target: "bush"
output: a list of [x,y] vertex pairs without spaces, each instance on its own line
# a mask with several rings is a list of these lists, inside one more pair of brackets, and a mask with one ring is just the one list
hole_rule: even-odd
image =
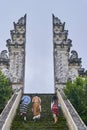
[[10,81],[6,78],[7,77],[3,75],[0,69],[0,113],[1,113],[7,102],[11,96],[12,94],[12,87],[11,89]]
[[85,123],[87,126],[87,115],[86,117],[87,113],[87,77],[83,79],[84,78],[79,77],[77,78],[76,79],[73,83],[69,81],[67,83],[65,88],[64,89],[64,93],[65,93],[67,97],[75,108],[82,119]]

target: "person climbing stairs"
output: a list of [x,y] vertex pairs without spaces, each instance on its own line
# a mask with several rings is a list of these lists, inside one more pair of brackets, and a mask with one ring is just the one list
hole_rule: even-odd
[[[53,118],[51,110],[51,101],[53,94],[38,94],[38,95],[41,99],[41,118],[35,121],[33,120],[32,107],[32,103],[30,103],[26,119],[26,121],[24,121],[22,117],[17,113],[19,113],[19,109],[18,107],[16,115],[15,117],[11,125],[11,126],[10,130],[69,130],[69,128],[68,128],[66,120],[63,114],[61,109],[59,109],[59,111],[58,122],[55,124],[54,125]],[[31,98],[32,99],[35,94],[28,94]]]

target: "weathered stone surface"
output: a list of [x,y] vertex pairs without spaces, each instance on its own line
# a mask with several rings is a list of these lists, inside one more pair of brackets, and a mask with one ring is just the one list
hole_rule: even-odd
[[19,84],[24,82],[24,78],[25,66],[25,52],[26,36],[26,14],[25,16],[20,18],[16,24],[14,21],[14,29],[10,31],[11,33],[11,39],[8,39],[7,41],[7,45],[9,53],[9,61],[10,59],[9,68],[9,72],[11,76],[11,80],[12,84],[16,83],[18,84],[19,82]]
[[[65,23],[62,23],[57,17],[53,16],[53,36],[54,52],[54,70],[55,84],[56,86],[54,87],[58,86],[57,84],[62,84],[66,83],[66,82],[68,78],[68,72],[69,74],[68,70],[69,70],[68,66],[69,62],[68,64],[69,55],[69,51],[71,46],[71,40],[69,39],[67,39],[68,31],[66,30],[64,30]],[[62,85],[58,85],[60,86]]]
[[7,117],[14,102],[17,96],[17,94],[14,94],[14,95],[10,101],[5,108],[0,116],[0,129],[2,129],[3,125],[4,124]]
[[59,19],[53,15],[53,43],[54,49],[53,47],[54,61],[54,74],[55,90],[56,88],[61,89],[61,85],[63,88],[63,86],[67,81],[69,78],[71,81],[75,80],[75,78],[80,74],[78,73],[82,74],[80,70],[79,72],[79,68],[81,67],[81,58],[78,58],[78,53],[74,50],[71,51],[71,56],[69,53],[70,49],[72,45],[71,42],[73,42],[69,39],[68,38],[68,31],[64,29],[65,27],[65,23],[62,23],[60,19]]

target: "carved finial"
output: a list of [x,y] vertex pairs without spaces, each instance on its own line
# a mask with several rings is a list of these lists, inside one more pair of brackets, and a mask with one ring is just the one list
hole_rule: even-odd
[[60,19],[57,18],[59,17],[55,17],[53,13],[53,24],[62,24]]
[[6,40],[7,44],[10,44],[11,43],[11,39],[7,39],[9,40]]
[[78,53],[74,50],[71,51],[72,54],[70,58],[71,59],[79,58],[78,57]]
[[3,50],[1,53],[0,58],[4,59],[8,59],[7,52],[7,50]]
[[9,59],[7,54],[7,50],[3,50],[0,54],[0,65],[4,64],[2,65],[7,65],[8,67],[9,63]]
[[17,24],[24,25],[26,22],[26,13],[25,16],[20,18],[17,23]]
[[76,63],[80,64],[81,62],[81,58],[78,58],[78,53],[74,50],[71,51],[72,55],[70,56],[69,63]]
[[83,68],[79,68],[78,72],[80,77],[81,75],[82,77],[87,76],[87,70],[86,70]]

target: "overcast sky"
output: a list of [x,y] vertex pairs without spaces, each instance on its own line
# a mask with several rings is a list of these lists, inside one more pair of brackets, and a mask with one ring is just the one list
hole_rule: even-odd
[[68,38],[72,40],[73,47],[71,47],[71,50],[75,50],[79,53],[78,54],[79,59],[81,56],[82,60],[82,67],[86,69],[87,69],[87,18],[87,0],[0,0],[0,51],[7,49],[6,46],[6,40],[10,38],[10,32],[13,28],[13,22],[17,22],[19,18],[25,16],[23,15],[27,14],[27,20],[26,41],[26,61],[25,82],[25,93],[47,93],[51,92],[50,93],[54,91],[54,86],[53,57],[53,42],[52,23],[52,14],[53,14],[61,20],[61,22],[65,22],[65,29],[69,31],[68,34],[69,32]]

